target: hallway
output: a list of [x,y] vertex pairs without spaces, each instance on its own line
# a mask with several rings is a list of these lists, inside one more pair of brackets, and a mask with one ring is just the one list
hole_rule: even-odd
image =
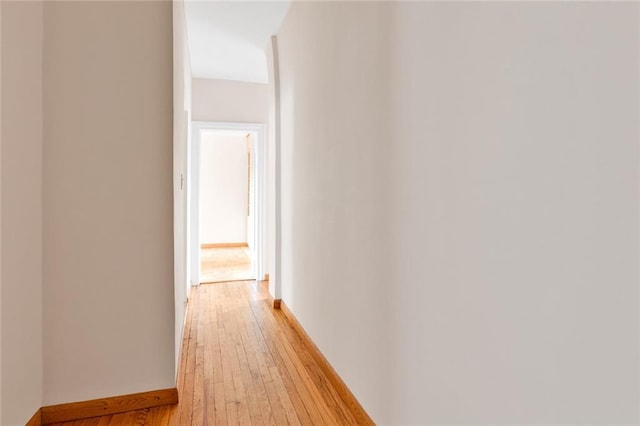
[[335,424],[344,425],[357,423],[347,406],[327,380],[301,339],[282,312],[271,307],[266,282],[244,281],[199,286],[192,289],[185,328],[178,380],[180,403],[176,406],[167,406],[66,423],[58,425],[217,425],[238,424],[269,425],[304,424],[327,425]]

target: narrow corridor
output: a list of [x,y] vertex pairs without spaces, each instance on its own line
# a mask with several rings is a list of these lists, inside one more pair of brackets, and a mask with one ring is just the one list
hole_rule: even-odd
[[280,310],[273,310],[265,282],[243,281],[193,287],[188,309],[178,381],[180,403],[176,406],[167,406],[60,424],[65,426],[92,425],[283,425],[289,424],[340,425],[358,424],[356,420],[316,363],[297,332]]

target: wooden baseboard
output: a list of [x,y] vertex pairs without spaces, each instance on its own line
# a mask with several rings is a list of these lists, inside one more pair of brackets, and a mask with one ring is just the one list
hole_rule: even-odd
[[176,388],[159,390],[106,398],[63,404],[41,407],[41,424],[45,425],[53,423],[72,421],[101,416],[167,405],[178,404],[178,393]]
[[267,272],[264,276],[264,281],[269,281],[269,275]]
[[29,420],[26,424],[25,426],[41,426],[42,424],[42,410],[40,407],[33,416]]
[[[359,424],[366,425],[376,425],[366,412],[324,356],[313,342],[296,318],[283,301],[276,299],[281,310],[292,326],[300,336],[304,344],[311,354],[316,363],[345,403]],[[275,299],[274,301],[274,309],[275,307]]]
[[213,243],[201,244],[201,249],[214,248],[233,248],[240,247],[244,248],[248,247],[248,243],[244,242],[233,242],[231,243]]
[[274,299],[269,293],[268,296],[267,303],[274,309],[280,309],[281,307],[281,299]]

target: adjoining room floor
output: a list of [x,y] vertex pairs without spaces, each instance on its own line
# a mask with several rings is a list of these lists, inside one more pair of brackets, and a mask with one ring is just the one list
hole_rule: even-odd
[[197,286],[192,289],[186,318],[178,378],[179,404],[142,410],[61,424],[65,426],[78,425],[256,425],[352,425],[358,423],[346,404],[321,370],[299,335],[282,312],[271,307],[266,282],[246,281]]
[[230,248],[201,248],[201,274],[200,283],[206,283],[249,280],[255,279],[252,262],[248,247],[232,247]]

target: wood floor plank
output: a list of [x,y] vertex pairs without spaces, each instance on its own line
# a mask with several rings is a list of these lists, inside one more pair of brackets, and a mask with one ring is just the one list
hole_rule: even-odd
[[169,411],[175,408],[174,407],[168,406],[164,406],[160,407],[157,407],[150,409],[147,418],[147,425],[166,425],[170,424],[170,420]]
[[124,425],[123,420],[124,420],[127,413],[119,413],[111,416],[111,419],[109,423],[109,426],[119,426]]
[[129,412],[123,413],[124,415],[121,421],[121,426],[128,425],[126,426],[140,425],[144,425],[144,420],[146,417],[146,415],[141,418],[141,417],[138,411],[131,411]]
[[[194,375],[194,390],[191,425],[200,426],[204,424],[204,350],[204,346],[196,345],[196,361]],[[203,331],[199,330],[198,335]]]
[[274,415],[275,420],[278,425],[284,424],[299,425],[300,423],[288,394],[281,381],[279,373],[275,367],[271,367],[276,371],[270,374],[272,380],[265,384],[270,402]]
[[233,348],[233,344],[227,338],[227,328],[223,327],[224,328],[218,328],[218,333],[221,340],[221,355],[222,377],[222,383],[224,384],[225,394],[225,399],[226,403],[235,403],[235,392],[234,388],[231,355],[231,348]]
[[[294,411],[298,422],[302,424],[313,424],[312,418],[309,413],[303,402],[303,397],[297,390],[295,384],[296,375],[291,375],[277,347],[282,343],[281,339],[273,338],[278,333],[274,333],[273,322],[267,317],[262,316],[263,309],[271,309],[265,304],[252,305],[252,310],[257,320],[261,319],[261,329],[267,349],[268,355],[274,364],[270,369],[272,378],[277,381],[281,389],[286,396],[286,400],[282,397],[280,398],[283,403]],[[290,402],[287,405],[286,401]]]
[[219,382],[213,384],[213,393],[215,416],[214,414],[215,424],[218,425],[222,425],[226,424],[227,420],[227,407],[226,403],[224,399],[224,383]]
[[227,424],[232,425],[239,425],[238,415],[238,411],[235,400],[234,402],[230,402],[226,404],[226,406]]
[[[274,347],[272,351],[275,360],[281,363],[279,367],[287,370],[289,374],[293,379],[291,383],[284,381],[290,395],[295,394],[299,395],[308,413],[312,423],[317,424],[332,424],[336,423],[334,419],[321,399],[311,380],[297,356],[292,356],[294,353],[289,340],[287,340],[282,330],[277,328],[277,317],[282,315],[280,311],[275,311],[272,318],[264,324],[275,334],[280,335],[279,345]],[[259,309],[269,309],[260,305]]]
[[[266,284],[250,281],[203,285],[192,289],[187,311],[180,362],[177,378],[179,395],[179,405],[141,410],[84,420],[74,426],[121,426],[148,425],[152,426],[229,425],[347,425],[358,424],[349,407],[333,387],[307,348],[301,336],[280,311],[272,308]],[[73,421],[61,425],[73,426]]]
[[109,416],[103,416],[99,418],[99,422],[96,424],[99,426],[106,426],[111,425],[112,415],[107,415]]
[[[246,321],[245,317],[246,311],[236,311],[234,316],[235,328],[237,331],[236,352],[239,364],[241,378],[246,397],[249,414],[252,424],[261,424],[262,420],[262,416],[256,389],[253,382],[251,369],[249,363],[247,354],[248,346],[248,337]],[[241,299],[242,295],[237,291],[235,296]]]
[[216,414],[215,409],[214,384],[212,378],[205,378],[204,387],[204,411],[204,425],[215,425],[215,418]]
[[99,424],[100,419],[99,417],[96,417],[92,418],[75,421],[75,426],[94,426]]
[[238,420],[242,425],[251,424],[249,408],[250,398],[248,398],[249,394],[245,388],[242,377],[242,372],[238,347],[239,343],[238,344],[237,325],[233,314],[229,317],[232,333],[229,337],[232,339],[233,343],[231,350],[230,359],[232,371],[235,399],[238,415]]
[[346,405],[342,403],[342,399],[330,383],[302,342],[296,332],[291,328],[296,335],[289,338],[292,347],[304,366],[305,370],[315,385],[320,395],[332,414],[334,415],[338,424],[357,424],[356,419]]

